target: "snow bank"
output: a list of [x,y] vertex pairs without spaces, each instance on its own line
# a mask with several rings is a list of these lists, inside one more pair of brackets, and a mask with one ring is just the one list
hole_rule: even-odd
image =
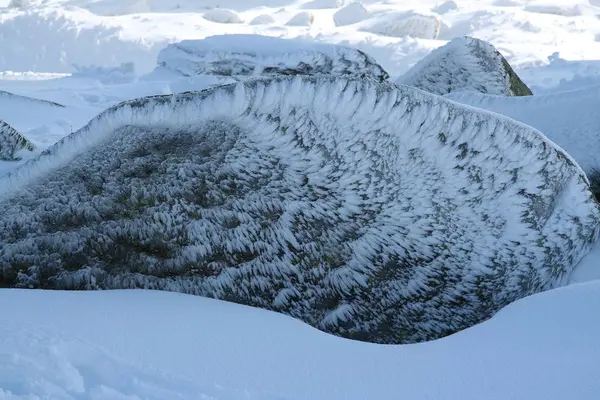
[[43,156],[0,179],[0,284],[7,285],[81,289],[142,287],[186,292],[248,304],[287,313],[325,331],[358,339],[390,343],[411,342],[440,337],[475,324],[515,299],[563,283],[597,237],[600,211],[578,166],[536,130],[506,118],[463,106],[412,88],[365,80],[298,77],[254,80],[198,92],[138,99],[110,108],[81,129],[49,149]]
[[0,304],[7,304],[0,327],[0,399],[10,389],[15,399],[96,400],[136,399],[225,400],[362,400],[366,399],[455,400],[561,399],[596,400],[600,389],[598,374],[600,323],[600,281],[550,291],[515,302],[484,323],[444,339],[416,345],[384,346],[345,340],[321,333],[299,322],[281,315],[225,302],[164,292],[128,291],[76,292],[0,290]]
[[235,24],[242,23],[243,21],[239,15],[235,11],[224,9],[213,9],[208,11],[203,14],[203,18],[204,18],[212,22],[220,23],[224,23]]
[[448,98],[461,103],[485,109],[505,115],[529,125],[537,129],[562,148],[572,156],[587,174],[600,169],[600,85],[573,91],[527,97],[511,98],[470,93],[451,93]]
[[0,160],[7,161],[12,161],[16,159],[16,153],[21,150],[25,149],[26,150],[33,151],[34,145],[12,127],[4,121],[0,120]]
[[286,26],[309,26],[313,24],[314,20],[314,15],[310,12],[302,12],[293,16],[286,24]]
[[397,37],[408,37],[428,39],[437,39],[440,31],[440,26],[441,22],[438,15],[432,14],[423,14],[412,11],[405,12],[385,13],[379,16],[371,18],[361,23],[359,27],[359,31],[374,33],[386,36]]
[[231,76],[280,75],[321,75],[346,75],[370,77],[380,80],[386,80],[388,75],[370,56],[359,50],[343,46],[324,44],[298,39],[285,39],[256,35],[219,35],[200,40],[189,40],[171,44],[160,52],[158,58],[158,69],[169,70],[184,76],[205,75]]
[[505,59],[490,43],[478,39],[467,37],[455,38],[447,44],[433,51],[419,62],[409,71],[398,79],[397,83],[416,87],[429,92],[440,95],[459,91],[489,93],[494,95],[515,96],[523,96],[532,94],[529,89],[516,74]]

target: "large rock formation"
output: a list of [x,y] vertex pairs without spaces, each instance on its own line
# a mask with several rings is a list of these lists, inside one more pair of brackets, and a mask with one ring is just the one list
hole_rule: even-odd
[[158,69],[167,69],[183,76],[206,75],[214,75],[246,79],[250,76],[263,75],[323,75],[367,77],[382,81],[388,78],[388,74],[367,54],[357,49],[336,45],[318,43],[297,39],[285,39],[256,35],[222,35],[212,36],[202,40],[187,40],[169,45],[158,54]]
[[34,145],[26,138],[4,121],[0,120],[0,160],[7,161],[13,161],[18,159],[16,153],[20,150],[25,149],[30,151],[34,151]]
[[516,74],[503,56],[489,42],[469,37],[454,38],[447,44],[433,51],[419,62],[409,71],[398,79],[397,83],[408,85],[439,95],[443,95],[453,92],[466,91],[508,96],[523,96],[532,95],[531,91]]
[[198,92],[151,97],[123,103],[108,110],[28,164],[0,179],[0,285],[65,289],[136,288],[163,289],[219,298],[283,312],[328,332],[352,338],[384,343],[406,343],[438,338],[484,320],[512,300],[562,284],[597,237],[600,212],[581,170],[570,158],[536,130],[497,115],[461,106],[440,97],[388,83],[320,77],[298,77],[253,80]]

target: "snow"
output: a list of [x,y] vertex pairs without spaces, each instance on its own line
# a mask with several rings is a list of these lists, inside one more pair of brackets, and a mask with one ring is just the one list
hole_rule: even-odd
[[536,128],[570,154],[584,170],[588,174],[600,168],[600,110],[600,86],[591,86],[578,90],[526,97],[515,97],[491,96],[473,93],[452,93],[446,97],[455,101],[499,113],[507,116]]
[[598,371],[600,324],[597,311],[600,307],[600,280],[554,290],[520,300],[502,310],[490,320],[444,339],[416,345],[384,346],[341,339],[317,331],[295,320],[275,313],[203,298],[163,292],[132,291],[77,292],[0,290],[0,303],[12,305],[4,311],[0,332],[0,398],[9,400],[43,398],[60,400],[83,399],[165,399],[264,400],[397,399],[399,395],[414,400],[459,400],[560,399],[595,400],[600,390]]
[[[599,280],[547,292],[515,302],[484,323],[441,340],[415,345],[391,346],[371,345],[332,337],[282,315],[202,298],[166,293],[135,291],[84,293],[0,290],[0,304],[4,305],[0,330],[0,399],[94,399],[253,399],[257,400],[310,399],[500,399],[596,399],[600,390],[598,336]],[[487,96],[455,94],[464,101],[533,125],[567,149],[584,168],[596,164],[597,88],[600,84],[600,0],[362,0],[363,8],[347,1],[323,0],[0,0],[0,90],[11,94],[0,96],[0,117],[35,145],[34,151],[19,151],[20,161],[0,161],[0,180],[70,133],[80,129],[97,114],[120,102],[143,96],[201,90],[230,80],[213,76],[187,76],[157,68],[157,56],[168,44],[218,35],[258,34],[283,39],[300,39],[318,44],[346,46],[366,52],[396,80],[426,55],[457,37],[468,35],[488,41],[500,51],[535,95],[532,99],[503,99]],[[566,278],[575,283],[600,279],[600,245],[596,245]],[[308,11],[313,16],[311,24],[286,25],[296,14]],[[338,321],[350,311],[344,305],[329,314],[327,321]],[[280,305],[294,297],[294,290],[282,290],[274,300]],[[358,201],[349,194],[343,201],[350,207]],[[402,15],[420,16],[407,21]]]
[[600,210],[579,167],[536,130],[501,116],[457,104],[416,89],[371,80],[324,77],[255,79],[199,92],[144,98],[112,107],[38,157],[0,179],[0,244],[0,264],[9,285],[61,288],[158,288],[227,299],[285,312],[329,332],[384,343],[412,342],[440,337],[488,318],[494,311],[520,297],[564,284],[575,266],[597,238]]
[[286,24],[288,26],[309,26],[313,24],[314,20],[314,16],[315,15],[310,12],[302,12],[293,16]]

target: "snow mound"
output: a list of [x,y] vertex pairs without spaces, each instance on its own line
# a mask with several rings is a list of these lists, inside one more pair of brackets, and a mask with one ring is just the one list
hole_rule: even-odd
[[[164,399],[201,400],[332,400],[398,399],[398,393],[411,400],[461,400],[560,399],[597,400],[599,388],[598,373],[600,322],[600,282],[589,282],[549,291],[520,300],[506,307],[488,321],[444,339],[418,345],[384,346],[345,340],[321,333],[293,319],[261,310],[203,298],[156,291],[131,290],[119,291],[73,292],[27,290],[0,290],[0,304],[7,304],[0,327],[0,398],[6,399],[8,389],[19,399],[41,399],[64,400],[55,393],[80,387],[78,374],[83,378],[85,392],[71,393],[76,400]],[[93,395],[104,388],[113,389],[103,397]],[[190,377],[190,382],[177,377]],[[240,392],[229,388],[245,388]]]
[[342,8],[336,12],[333,16],[334,22],[336,26],[342,26],[354,24],[364,20],[368,18],[369,14],[366,8],[360,3],[356,2],[357,3],[352,3]]
[[266,14],[262,14],[252,19],[249,23],[251,25],[257,25],[270,24],[275,23],[275,19],[270,15]]
[[34,145],[12,127],[4,121],[0,120],[0,160],[7,161],[19,160],[16,156],[17,151],[24,150],[34,151]]
[[540,1],[533,1],[527,4],[524,8],[525,11],[533,13],[548,14],[569,17],[573,17],[585,15],[586,9],[579,4],[569,4],[559,0],[544,0]]
[[348,75],[373,78],[377,80],[385,80],[388,76],[372,57],[359,50],[343,46],[317,43],[300,39],[285,39],[256,35],[221,35],[212,36],[202,40],[189,40],[171,44],[160,52],[158,58],[158,69],[169,70],[183,76],[210,75],[241,77],[261,75],[318,75],[322,74],[333,75]]
[[302,12],[293,16],[286,24],[286,26],[309,26],[313,24],[314,20],[314,15],[310,12]]
[[562,284],[597,237],[600,212],[580,167],[536,130],[506,118],[469,108],[412,88],[365,80],[336,79],[329,77],[296,77],[252,80],[198,92],[143,98],[112,107],[32,161],[0,179],[0,285],[73,289],[146,288],[180,291],[252,305],[289,314],[325,331],[357,339],[388,343],[406,343],[441,337],[484,320],[514,299]]
[[208,11],[203,14],[203,18],[212,22],[219,23],[230,24],[234,24],[243,23],[243,21],[239,15],[234,11],[226,9],[213,9]]
[[359,29],[360,31],[367,32],[394,37],[409,37],[427,39],[437,39],[440,31],[441,22],[439,16],[432,14],[422,14],[412,11],[407,12],[400,12],[386,13],[376,17],[371,18],[361,23]]
[[64,105],[55,102],[34,98],[26,96],[19,95],[4,91],[0,90],[0,118],[6,118],[6,116],[12,112],[5,112],[5,107],[7,106],[7,102],[20,103],[26,103],[45,106],[54,107],[64,108]]
[[419,62],[409,71],[398,79],[397,83],[412,86],[439,95],[461,91],[488,93],[493,95],[516,96],[532,95],[531,91],[516,74],[502,55],[489,42],[469,37],[454,38],[447,44],[433,51]]
[[454,101],[502,114],[536,128],[573,157],[586,173],[590,176],[596,170],[600,171],[600,86],[586,88],[565,92],[525,97],[513,97],[509,98],[472,93],[454,93],[447,96]]

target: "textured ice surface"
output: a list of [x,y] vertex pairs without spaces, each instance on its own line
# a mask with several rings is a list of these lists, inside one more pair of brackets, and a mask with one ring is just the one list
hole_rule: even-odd
[[367,20],[361,23],[359,30],[386,36],[397,37],[409,37],[427,39],[437,39],[440,31],[441,22],[439,17],[435,14],[424,14],[411,11],[403,12],[387,13]]
[[315,75],[320,74],[366,76],[381,80],[386,79],[388,75],[375,60],[360,50],[342,46],[317,43],[299,39],[282,39],[258,35],[221,35],[209,37],[203,40],[188,40],[169,45],[159,53],[158,60],[159,68],[170,70],[185,76],[203,75],[236,76],[269,75],[277,74],[286,75]]
[[436,338],[480,322],[516,298],[562,284],[596,238],[600,214],[580,167],[533,128],[485,111],[466,107],[409,87],[364,80],[298,77],[258,79],[204,91],[139,99],[115,106],[54,146],[43,155],[0,180],[0,285],[87,289],[140,287],[193,293],[284,312],[328,332],[358,339],[389,343],[404,343]]
[[505,115],[538,129],[572,156],[588,175],[600,169],[600,86],[595,86],[566,92],[535,96],[517,97],[492,96],[474,93],[452,93],[447,97],[458,102],[485,109]]
[[465,91],[486,93],[495,95],[514,96],[532,95],[531,91],[514,72],[502,55],[489,43],[478,39],[467,37],[455,38],[447,44],[433,51],[419,62],[409,71],[398,79],[398,83],[409,85],[440,95],[458,91]]

